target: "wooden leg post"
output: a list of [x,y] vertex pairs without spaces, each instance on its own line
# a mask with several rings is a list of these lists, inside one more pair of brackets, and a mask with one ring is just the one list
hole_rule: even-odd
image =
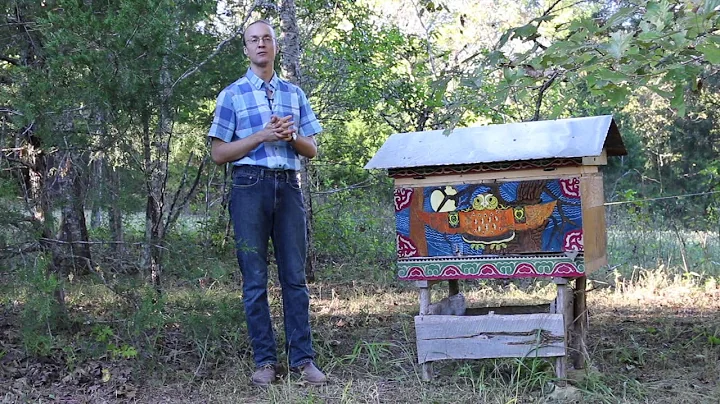
[[448,296],[453,296],[459,294],[459,282],[456,278],[455,280],[448,280]]
[[[428,314],[428,310],[431,303],[431,289],[432,283],[427,281],[416,281],[416,284],[420,289],[419,315],[423,316]],[[430,381],[432,378],[432,362],[422,362],[422,381]]]
[[571,356],[574,369],[583,369],[585,366],[585,360],[588,356],[586,341],[589,321],[586,300],[586,286],[587,278],[583,276],[576,279],[575,283],[573,309],[573,315],[572,336]]
[[556,375],[558,379],[557,386],[566,386],[567,370],[567,359],[569,330],[572,325],[573,315],[571,299],[567,286],[567,279],[563,278],[553,278],[553,282],[557,284],[557,295],[555,308],[556,312],[563,315],[566,345],[566,355],[561,357],[557,357],[556,362]]

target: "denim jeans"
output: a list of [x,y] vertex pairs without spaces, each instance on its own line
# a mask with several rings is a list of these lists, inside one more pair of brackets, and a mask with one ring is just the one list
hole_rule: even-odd
[[267,292],[268,273],[267,258],[268,240],[272,238],[282,293],[286,349],[291,367],[297,367],[314,360],[309,319],[309,294],[305,279],[306,235],[305,213],[298,179],[295,171],[275,170],[254,166],[238,166],[233,169],[233,185],[229,208],[234,227],[237,256],[243,279],[243,299],[249,336],[253,350],[254,360],[257,367],[277,363],[277,353],[274,333],[271,321]]

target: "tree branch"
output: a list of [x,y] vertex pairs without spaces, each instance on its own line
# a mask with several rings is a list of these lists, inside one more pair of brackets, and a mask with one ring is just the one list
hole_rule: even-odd
[[198,64],[190,68],[183,73],[175,80],[171,86],[171,90],[179,83],[198,71],[201,68],[219,54],[229,42],[241,35],[245,26],[253,13],[258,6],[266,6],[268,5],[257,1],[247,13],[242,23],[230,37],[222,41],[210,55]]
[[179,215],[189,202],[197,187],[200,181],[201,175],[208,158],[207,154],[201,163],[196,173],[194,181],[185,197],[176,209],[176,205],[180,197],[181,191],[187,181],[187,175],[191,160],[195,156],[191,153],[185,166],[181,182],[174,197],[170,207],[165,225],[166,232],[176,221]]
[[0,61],[3,61],[9,63],[13,65],[18,66],[20,65],[20,61],[16,59],[0,54]]
[[24,116],[24,114],[16,110],[9,107],[0,107],[0,113],[4,113],[21,116]]
[[530,121],[538,121],[540,116],[540,110],[545,91],[550,87],[560,73],[558,71],[554,71],[548,80],[544,82],[539,91],[538,97],[536,101],[535,111],[533,117]]

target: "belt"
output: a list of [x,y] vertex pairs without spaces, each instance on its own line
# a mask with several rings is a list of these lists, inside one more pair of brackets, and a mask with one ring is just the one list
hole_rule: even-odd
[[265,167],[252,165],[235,165],[233,168],[233,177],[242,174],[256,176],[260,178],[273,179],[286,179],[297,178],[297,170],[273,169]]

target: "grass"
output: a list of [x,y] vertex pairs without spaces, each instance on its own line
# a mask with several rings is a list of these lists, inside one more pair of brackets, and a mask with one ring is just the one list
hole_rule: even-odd
[[[720,292],[718,264],[720,241],[715,233],[650,230],[644,227],[613,224],[608,233],[610,268],[593,273],[589,286],[590,327],[588,340],[590,359],[587,369],[570,372],[571,387],[557,388],[551,361],[524,359],[441,361],[434,364],[436,379],[423,383],[416,355],[413,317],[418,311],[418,293],[412,284],[396,281],[390,258],[376,259],[393,240],[374,228],[354,238],[372,244],[370,256],[328,260],[317,271],[318,282],[311,285],[313,333],[318,364],[329,374],[331,383],[318,389],[299,385],[290,377],[264,391],[251,386],[248,379],[253,367],[242,307],[240,287],[234,282],[235,260],[231,251],[218,247],[209,252],[192,237],[172,237],[168,246],[172,263],[165,272],[165,294],[159,300],[137,276],[112,271],[112,254],[98,246],[95,256],[111,290],[95,276],[65,281],[70,318],[55,323],[43,281],[31,275],[39,260],[25,256],[0,271],[0,402],[124,402],[159,403],[539,403],[562,402],[616,403],[720,403]],[[467,281],[460,284],[470,306],[527,305],[549,302],[554,296],[555,286],[547,281],[523,280],[519,281]],[[270,301],[279,347],[283,345],[280,292],[276,278],[271,280]],[[433,287],[433,301],[446,293],[444,285]],[[346,224],[348,237],[358,232],[349,219]]]
[[[4,293],[0,331],[4,336],[0,348],[0,402],[68,400],[99,402],[132,401],[139,402],[276,403],[428,403],[465,402],[502,403],[567,402],[580,398],[586,402],[629,403],[717,403],[720,396],[720,290],[717,278],[674,275],[666,268],[640,271],[627,279],[620,277],[614,287],[595,289],[587,295],[592,318],[588,340],[591,359],[589,369],[573,372],[571,388],[556,389],[551,361],[520,359],[435,362],[436,379],[429,383],[422,382],[416,361],[413,320],[418,308],[416,291],[409,285],[397,282],[382,284],[360,280],[311,284],[314,340],[320,366],[330,375],[331,384],[318,388],[300,386],[290,377],[264,391],[249,385],[252,362],[243,322],[239,289],[230,282],[215,282],[210,288],[175,281],[161,302],[144,302],[138,310],[130,309],[104,287],[88,282],[75,282],[69,286],[72,325],[52,334],[49,351],[42,358],[27,358],[18,323],[27,292]],[[543,281],[520,286],[515,283],[469,282],[462,285],[467,299],[474,306],[535,303],[553,298],[553,286]],[[281,330],[279,288],[272,286],[270,296],[277,330]],[[441,296],[441,287],[435,287],[435,297]],[[360,274],[363,268],[353,268],[353,273]]]

